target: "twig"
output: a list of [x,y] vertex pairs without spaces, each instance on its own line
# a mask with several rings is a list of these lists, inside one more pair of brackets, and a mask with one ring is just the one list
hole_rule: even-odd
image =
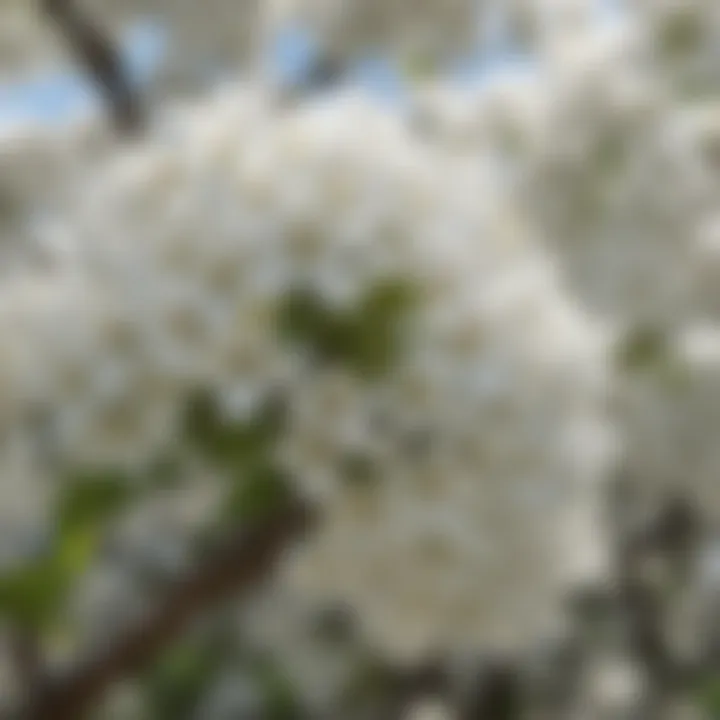
[[72,0],[40,0],[42,11],[54,21],[77,57],[103,94],[110,109],[112,120],[117,130],[125,135],[133,135],[140,130],[144,122],[144,117],[140,101],[129,81],[120,56],[110,38],[97,26],[79,13]]
[[18,716],[24,720],[77,720],[94,707],[114,682],[142,670],[151,660],[191,622],[221,600],[250,590],[269,573],[288,543],[310,527],[312,519],[309,509],[298,502],[293,502],[271,518],[240,531],[232,537],[210,557],[205,559],[193,574],[177,583],[163,602],[132,628],[107,647],[91,654],[63,675],[50,679],[35,690],[34,695]]

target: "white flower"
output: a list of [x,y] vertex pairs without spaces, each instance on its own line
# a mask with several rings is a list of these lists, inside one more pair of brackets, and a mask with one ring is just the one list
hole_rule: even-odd
[[666,338],[666,348],[659,348],[643,369],[627,374],[618,385],[617,393],[622,429],[627,439],[628,465],[640,486],[651,493],[680,491],[688,495],[712,518],[720,516],[720,495],[717,482],[717,469],[720,456],[716,440],[720,427],[720,333],[716,325],[697,325],[688,327],[676,335]]
[[519,43],[523,49],[543,58],[552,57],[560,59],[569,50],[586,42],[590,36],[597,33],[597,27],[600,20],[597,3],[592,0],[509,0],[496,5],[504,14],[505,22],[514,40]]
[[72,242],[51,220],[52,214],[81,176],[114,148],[110,133],[97,122],[85,119],[53,126],[38,122],[22,121],[11,117],[0,125],[0,275],[4,278],[32,268],[49,268],[66,262],[72,250]]
[[[43,401],[58,468],[101,463],[132,468],[177,442],[183,408],[199,388],[229,399],[225,407],[250,417],[263,397],[281,389],[290,419],[274,451],[300,491],[321,503],[323,519],[316,535],[296,550],[285,579],[312,598],[340,599],[357,611],[366,634],[383,653],[405,660],[444,644],[508,646],[541,631],[552,620],[568,581],[599,569],[603,541],[597,524],[601,490],[611,452],[603,408],[606,392],[603,334],[565,295],[543,250],[535,245],[483,173],[416,140],[398,117],[349,96],[273,116],[255,116],[233,143],[232,113],[207,111],[220,126],[207,143],[209,127],[193,121],[178,124],[180,142],[172,147],[149,139],[133,158],[104,165],[77,188],[75,203],[67,205],[67,227],[76,233],[73,267],[42,283],[42,295],[22,290],[32,282],[0,285],[0,319],[18,331],[21,350],[33,359],[33,366],[12,362],[11,349],[0,348],[0,362],[7,363],[7,394],[18,390]],[[23,394],[15,398],[9,426],[24,413]],[[104,223],[88,211],[103,197]]]
[[684,103],[668,90],[664,68],[653,61],[652,46],[639,25],[628,22],[594,30],[578,45],[567,46],[560,57],[541,56],[533,67],[519,72],[499,71],[496,77],[473,88],[437,83],[417,94],[412,119],[442,147],[470,157],[494,171],[496,180],[515,194],[515,208],[555,254],[570,289],[586,307],[618,323],[646,323],[673,329],[699,317],[718,317],[717,246],[718,127],[716,102],[706,99]]

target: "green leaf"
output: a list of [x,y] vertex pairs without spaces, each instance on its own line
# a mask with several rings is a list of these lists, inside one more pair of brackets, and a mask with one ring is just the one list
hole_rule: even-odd
[[293,340],[313,346],[320,346],[325,342],[328,329],[336,320],[335,316],[321,301],[315,294],[308,290],[298,288],[288,293],[280,307],[278,326],[281,334]]
[[100,538],[100,529],[93,527],[80,527],[73,530],[68,530],[59,538],[53,562],[57,568],[57,572],[69,581],[78,577],[86,570],[96,553]]
[[199,392],[189,403],[186,416],[185,431],[188,441],[210,460],[219,466],[237,473],[255,465],[266,456],[285,426],[286,414],[281,398],[273,397],[266,402],[256,416],[246,421],[234,421],[224,416],[212,394],[208,392]]
[[374,377],[382,374],[390,367],[400,348],[403,326],[413,302],[414,294],[408,285],[394,282],[380,284],[368,293],[361,306],[357,315],[350,320],[351,335],[354,339],[353,352],[354,357],[348,358],[361,374]]
[[661,330],[650,326],[642,325],[629,331],[618,348],[616,356],[616,361],[619,367],[627,371],[643,371],[657,366],[666,360],[670,351],[667,338]]
[[199,449],[208,452],[212,452],[217,442],[217,436],[221,430],[216,402],[212,394],[208,391],[202,390],[194,394],[189,400],[185,411],[184,432],[190,442]]
[[263,694],[265,707],[263,717],[267,720],[299,720],[304,717],[301,704],[291,683],[288,679],[274,663],[266,661],[257,664],[254,669],[254,674]]
[[0,614],[24,626],[43,631],[51,628],[79,577],[86,571],[96,552],[100,537],[100,527],[79,525],[74,527],[68,526],[59,532],[51,549],[43,555],[0,574]]
[[54,561],[54,557],[39,559],[4,573],[0,576],[0,615],[24,627],[42,630],[48,625],[64,596],[66,583],[60,567]]
[[90,474],[77,474],[63,485],[58,504],[55,536],[51,547],[41,555],[0,574],[0,613],[18,623],[39,630],[45,630],[56,620],[73,586],[91,563],[99,543],[104,524],[124,508],[131,496],[130,487],[123,476],[106,473],[95,475]]
[[675,13],[664,24],[659,35],[659,45],[663,53],[675,57],[681,57],[695,50],[701,42],[704,30],[700,16],[689,8],[684,8],[681,3]]
[[214,652],[212,648],[194,642],[186,641],[176,645],[165,653],[145,677],[145,687],[153,720],[181,720],[193,718],[199,704],[215,678],[223,660],[222,655]]
[[236,480],[236,485],[231,489],[228,499],[223,508],[223,519],[236,523],[251,519],[256,520],[270,515],[281,507],[286,504],[290,496],[290,485],[286,475],[271,464],[265,463],[258,466]]
[[290,292],[279,312],[278,327],[283,336],[310,351],[318,362],[346,365],[362,376],[376,377],[387,370],[398,353],[403,323],[411,306],[414,294],[407,283],[396,281],[381,282],[364,297],[353,312],[343,312],[329,307],[316,295],[306,290]]
[[692,376],[687,365],[676,352],[669,339],[661,330],[648,326],[639,326],[629,332],[616,350],[616,363],[618,368],[632,375],[643,374],[649,377],[656,385],[658,390],[671,395],[685,392],[692,380]]
[[697,700],[700,707],[707,714],[708,720],[720,720],[720,675],[710,679],[701,686],[697,693]]
[[331,362],[340,361],[348,354],[347,347],[351,341],[350,336],[351,331],[341,313],[326,306],[318,296],[307,290],[299,289],[289,293],[280,309],[277,326],[282,336],[310,351],[318,362]]
[[70,529],[103,524],[115,517],[126,508],[133,496],[133,488],[130,480],[123,473],[99,472],[97,473],[79,473],[65,483],[58,506],[58,525],[62,534]]

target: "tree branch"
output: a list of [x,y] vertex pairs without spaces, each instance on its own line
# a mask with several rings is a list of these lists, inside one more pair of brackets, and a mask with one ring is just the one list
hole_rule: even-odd
[[165,601],[148,614],[134,627],[104,648],[90,655],[64,674],[49,680],[35,690],[34,695],[18,716],[24,720],[78,720],[95,705],[114,682],[140,671],[149,662],[192,621],[221,600],[250,590],[269,573],[287,545],[310,527],[313,516],[308,508],[296,501],[289,504],[272,517],[237,532],[210,557],[204,559],[194,573],[180,581],[172,588]]
[[9,641],[11,658],[16,682],[24,698],[28,697],[37,683],[41,681],[44,669],[37,636],[33,631],[23,627],[16,626],[9,629]]
[[102,92],[110,109],[112,120],[117,130],[126,135],[133,135],[141,129],[144,121],[144,114],[139,100],[127,77],[121,58],[112,41],[101,29],[81,15],[73,4],[73,0],[40,0],[42,10],[52,19],[91,78]]

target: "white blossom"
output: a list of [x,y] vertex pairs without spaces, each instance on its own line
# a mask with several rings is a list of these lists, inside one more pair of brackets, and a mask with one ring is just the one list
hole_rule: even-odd
[[117,148],[108,130],[93,118],[82,118],[55,126],[47,123],[10,118],[0,125],[0,276],[7,277],[32,268],[49,268],[65,261],[72,242],[57,224],[52,222],[53,214],[78,180],[98,162]]
[[524,72],[502,72],[481,87],[450,89],[439,84],[418,96],[413,117],[430,128],[435,143],[491,165],[500,181],[515,194],[516,212],[523,215],[556,257],[572,293],[587,307],[621,326],[647,324],[673,329],[698,317],[715,318],[718,310],[717,287],[717,111],[712,100],[678,103],[652,60],[652,51],[637,25],[630,22],[596,30],[583,43],[567,47],[559,59],[549,56]]
[[720,392],[720,334],[716,325],[689,326],[675,336],[670,336],[647,361],[644,366],[626,374],[617,387],[617,400],[628,453],[627,463],[633,477],[647,492],[682,492],[687,494],[711,517],[720,517],[720,495],[717,482],[718,450],[716,439],[720,426],[719,404]]
[[[599,570],[603,557],[596,514],[611,447],[603,416],[606,385],[602,333],[566,296],[544,252],[533,244],[482,173],[415,140],[399,118],[349,96],[272,116],[243,103],[240,90],[235,113],[223,100],[186,115],[171,143],[150,139],[134,152],[88,175],[64,220],[75,235],[75,262],[52,278],[0,284],[0,331],[18,340],[2,350],[4,407],[11,428],[34,402],[42,407],[54,469],[109,462],[132,468],[177,439],[181,411],[196,388],[209,388],[223,398],[246,397],[227,407],[250,418],[265,394],[283,388],[290,418],[277,454],[303,493],[320,504],[324,517],[316,534],[289,560],[286,579],[314,598],[343,600],[358,611],[364,631],[382,651],[405,660],[444,644],[516,643],[549,623],[570,577]],[[330,313],[355,313],[375,290],[407,286],[410,304],[394,348],[380,366],[343,347],[329,364],[313,361],[311,338],[295,342],[282,333],[281,314],[295,290],[303,288]]]
[[711,48],[685,39],[685,60],[664,56],[663,34],[693,33],[712,36],[717,9],[714,3],[639,2],[623,21],[608,28],[597,28],[580,43],[559,45],[530,71],[500,74],[478,88],[450,88],[437,83],[418,99],[415,115],[439,145],[489,164],[515,196],[516,212],[523,215],[554,254],[572,293],[585,308],[601,313],[616,328],[620,344],[657,337],[659,347],[640,348],[639,368],[621,367],[615,392],[620,432],[625,437],[626,462],[645,489],[688,493],[714,516],[718,510],[715,473],[717,465],[716,364],[711,351],[720,305],[718,294],[718,157],[720,118],[711,85],[689,96],[675,73],[687,72],[700,81],[703,62],[710,62]]

